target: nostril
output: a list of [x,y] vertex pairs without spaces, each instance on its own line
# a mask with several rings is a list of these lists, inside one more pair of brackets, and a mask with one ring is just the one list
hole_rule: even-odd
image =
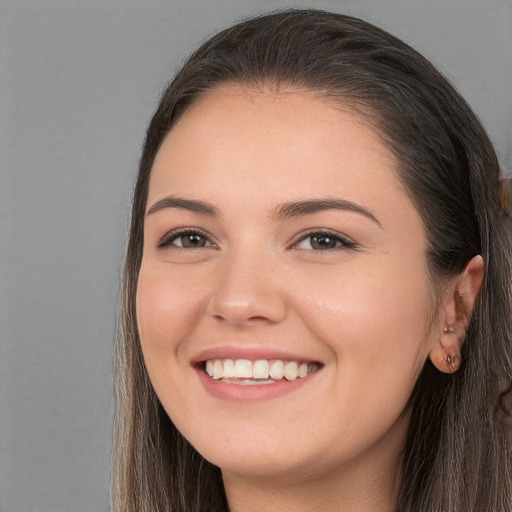
[[284,303],[278,293],[259,293],[255,292],[251,294],[247,290],[245,295],[252,295],[245,300],[235,299],[232,297],[219,295],[213,297],[208,309],[211,316],[218,322],[223,321],[236,326],[242,326],[248,324],[267,322],[274,323],[281,321],[286,315],[286,308]]

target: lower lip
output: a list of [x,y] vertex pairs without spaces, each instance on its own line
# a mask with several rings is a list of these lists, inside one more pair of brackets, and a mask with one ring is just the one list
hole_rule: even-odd
[[213,379],[199,368],[195,368],[201,383],[207,392],[214,397],[226,400],[244,402],[253,402],[266,400],[282,396],[297,390],[311,382],[320,370],[310,374],[308,376],[291,381],[284,379],[272,384],[255,384],[249,385],[233,384]]

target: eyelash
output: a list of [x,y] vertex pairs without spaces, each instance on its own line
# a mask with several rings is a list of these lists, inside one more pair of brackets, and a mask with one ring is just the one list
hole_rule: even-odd
[[[171,246],[178,249],[185,250],[189,250],[209,248],[216,248],[217,244],[211,240],[211,236],[199,228],[186,228],[175,230],[168,233],[159,241],[158,248],[163,248]],[[323,229],[311,229],[306,232],[301,234],[300,238],[289,247],[289,249],[300,249],[299,244],[309,239],[317,239],[324,238],[335,242],[335,246],[324,249],[304,249],[317,252],[332,251],[343,249],[351,249],[356,250],[359,246],[354,241],[334,231]],[[182,245],[177,245],[173,242],[188,236],[190,237],[195,236],[204,239],[206,245],[198,247],[185,247],[182,239]]]
[[[186,228],[172,231],[168,233],[160,240],[158,244],[158,248],[163,248],[171,246],[174,248],[184,250],[190,250],[217,247],[217,245],[213,242],[208,234],[202,230],[197,228]],[[196,236],[204,239],[207,245],[199,247],[187,247],[183,246],[183,241],[181,246],[174,243],[177,240],[181,238],[182,239],[187,236]]]
[[335,242],[335,247],[324,249],[305,249],[318,252],[331,251],[346,249],[351,249],[355,250],[359,247],[358,244],[349,238],[340,234],[340,233],[334,231],[323,229],[312,229],[304,233],[302,233],[300,238],[292,244],[291,249],[300,249],[298,245],[308,239],[321,238],[326,238]]

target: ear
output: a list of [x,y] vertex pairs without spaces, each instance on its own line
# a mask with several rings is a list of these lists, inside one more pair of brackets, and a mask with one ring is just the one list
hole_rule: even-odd
[[441,371],[445,373],[453,373],[459,369],[461,362],[461,350],[472,315],[475,303],[482,285],[484,273],[484,262],[482,257],[479,255],[472,258],[467,264],[463,272],[447,286],[443,293],[442,304],[442,312],[433,347],[430,353],[430,358],[433,364]]

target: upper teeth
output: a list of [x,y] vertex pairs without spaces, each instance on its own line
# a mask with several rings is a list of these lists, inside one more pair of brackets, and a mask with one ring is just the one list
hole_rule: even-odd
[[304,377],[318,369],[317,365],[305,362],[276,360],[267,360],[261,359],[253,361],[245,359],[212,359],[206,361],[205,370],[214,380],[235,378],[246,379],[280,380],[284,377],[288,380],[293,380]]

